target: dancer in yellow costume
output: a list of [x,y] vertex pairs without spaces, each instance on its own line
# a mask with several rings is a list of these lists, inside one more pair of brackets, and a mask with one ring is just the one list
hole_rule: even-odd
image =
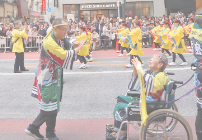
[[161,28],[159,24],[160,24],[159,21],[156,21],[155,23],[156,27],[151,30],[151,34],[153,34],[155,38],[154,42],[155,46],[154,52],[155,51],[160,50],[160,45],[161,41],[158,35],[156,35],[160,32]]
[[130,64],[126,65],[127,68],[129,68],[133,67],[132,62],[131,62],[134,57],[137,57],[140,62],[142,63],[142,62],[139,56],[140,56],[144,54],[142,50],[142,33],[140,27],[141,29],[141,23],[139,21],[135,21],[133,25],[134,27],[129,34],[125,34],[126,36],[127,37],[123,40],[128,40],[129,44],[130,42],[130,47],[132,50],[130,52]]
[[90,62],[94,61],[93,60],[91,56],[90,55],[92,47],[91,34],[91,28],[89,27],[87,27],[88,35],[88,40],[87,41],[89,42],[88,49],[89,53],[86,57],[89,59],[86,61]]
[[186,35],[187,37],[188,35],[189,47],[186,48],[191,49],[191,43],[190,38],[190,34],[193,28],[194,24],[194,18],[189,18],[189,25],[188,25],[184,27]]
[[122,26],[122,24],[120,24],[120,29],[116,29],[118,30],[116,32],[114,30],[114,34],[115,32],[116,34],[118,39],[118,50],[115,52],[119,53],[121,48],[121,46],[120,41],[121,43],[119,33],[123,31],[124,29]]
[[[129,43],[126,39],[125,41],[123,35],[128,34],[130,31],[128,27],[127,28],[128,25],[124,23],[123,22],[122,27],[125,29],[118,30],[118,34],[119,42],[121,45],[121,54],[118,56],[123,56],[123,50],[126,49],[126,50],[129,54],[129,48],[128,50],[129,44]],[[129,55],[128,53],[127,55]]]
[[172,58],[171,54],[169,50],[171,49],[172,45],[171,41],[170,40],[167,35],[170,31],[169,24],[169,22],[165,21],[164,24],[164,30],[163,31],[159,33],[159,37],[161,40],[162,44],[161,49],[162,47],[162,53],[164,53],[164,49],[169,55],[168,59],[169,58]]
[[76,36],[75,39],[76,37],[76,41],[78,41],[82,39],[85,39],[86,42],[85,43],[81,50],[79,51],[77,56],[78,56],[79,61],[81,62],[81,66],[78,68],[83,69],[84,69],[88,67],[87,61],[86,60],[84,56],[90,55],[89,54],[89,47],[88,34],[85,26],[81,26],[83,27],[80,27],[80,36]]
[[178,19],[174,21],[174,23],[175,29],[173,30],[169,33],[170,37],[170,38],[174,43],[174,47],[172,51],[173,53],[173,60],[169,65],[174,66],[176,65],[175,61],[176,59],[176,55],[177,53],[182,60],[184,62],[180,64],[180,66],[184,66],[188,65],[188,64],[185,59],[183,55],[181,54],[185,52],[185,53],[187,52],[185,47],[184,36],[184,31],[181,25],[180,19],[179,21]]

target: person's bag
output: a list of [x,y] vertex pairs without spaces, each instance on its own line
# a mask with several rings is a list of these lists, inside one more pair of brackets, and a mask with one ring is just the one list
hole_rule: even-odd
[[[12,38],[9,39],[11,39],[10,43],[10,47],[11,51],[12,51],[14,43],[13,44]],[[19,39],[19,38],[14,42],[16,43]]]

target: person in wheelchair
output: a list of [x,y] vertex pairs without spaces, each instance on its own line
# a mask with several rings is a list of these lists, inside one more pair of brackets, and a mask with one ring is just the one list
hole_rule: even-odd
[[[144,85],[145,87],[146,100],[160,100],[163,93],[168,82],[168,78],[165,72],[163,71],[165,70],[167,65],[168,65],[168,60],[165,54],[161,53],[160,53],[153,55],[149,62],[149,70],[143,72]],[[107,135],[106,133],[107,140],[115,140],[117,137],[117,133],[119,130],[121,123],[127,119],[127,107],[129,103],[135,100],[139,100],[140,94],[140,83],[138,79],[137,71],[136,69],[139,62],[140,61],[136,58],[135,57],[132,61],[133,67],[133,75],[128,87],[129,90],[134,92],[134,94],[121,95],[117,97],[117,103],[116,105],[113,113],[114,117],[114,125],[107,125]],[[126,139],[126,125],[123,125],[119,137],[121,139]]]

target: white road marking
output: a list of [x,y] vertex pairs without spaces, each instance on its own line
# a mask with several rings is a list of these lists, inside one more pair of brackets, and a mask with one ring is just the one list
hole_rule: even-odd
[[[81,74],[106,74],[121,73],[132,73],[132,70],[128,70],[126,71],[107,71],[93,72],[64,72],[64,75],[69,75],[78,74],[76,75]],[[0,76],[22,76],[31,75],[35,75],[35,73],[0,73]],[[184,67],[182,68],[170,68],[166,69],[166,71],[170,71],[185,70],[191,70],[191,68],[189,67]]]

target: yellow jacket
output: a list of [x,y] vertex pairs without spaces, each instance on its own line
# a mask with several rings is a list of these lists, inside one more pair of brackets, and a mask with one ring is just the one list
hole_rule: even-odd
[[[20,31],[18,29],[14,29],[12,32],[12,36],[13,48],[12,52],[16,52],[19,53],[24,52],[23,42],[22,38],[28,38],[28,36],[26,32],[24,31],[26,30]],[[16,39],[17,41],[15,44]]]
[[139,56],[144,54],[142,50],[142,35],[141,30],[139,27],[135,28],[132,30],[131,31],[127,36],[126,41],[127,39],[130,44],[130,48],[132,49],[130,52],[131,55],[137,55]]
[[89,55],[89,45],[90,43],[88,37],[84,31],[80,36],[77,36],[75,37],[77,42],[78,41],[81,39],[85,39],[86,42],[85,43],[83,47],[81,47],[83,48],[79,50],[78,55],[82,56],[86,56]]
[[189,35],[189,39],[190,37],[190,32],[191,34],[190,28],[192,31],[194,24],[195,23],[192,23],[184,27],[185,31],[185,33]]
[[[159,33],[161,29],[160,25],[157,26],[151,30],[152,34]],[[159,37],[154,35],[155,39],[154,42],[157,43],[161,43],[161,41]]]
[[159,37],[160,37],[162,44],[162,48],[169,50],[171,49],[172,45],[171,41],[170,40],[167,35],[170,31],[170,28],[168,27],[166,28],[164,28],[162,32],[159,33]]
[[186,53],[187,52],[186,50],[185,43],[183,37],[184,39],[184,31],[182,27],[183,26],[178,25],[180,26],[177,27],[168,34],[170,35],[172,40],[173,40],[174,44],[174,48],[173,48],[172,52],[176,53],[181,54],[184,52]]
[[126,28],[120,32],[119,35],[119,40],[120,38],[119,42],[123,48],[124,46],[126,49],[129,45],[129,42],[122,42],[121,39],[123,39],[123,34],[126,33],[128,34],[130,31],[128,28]]

